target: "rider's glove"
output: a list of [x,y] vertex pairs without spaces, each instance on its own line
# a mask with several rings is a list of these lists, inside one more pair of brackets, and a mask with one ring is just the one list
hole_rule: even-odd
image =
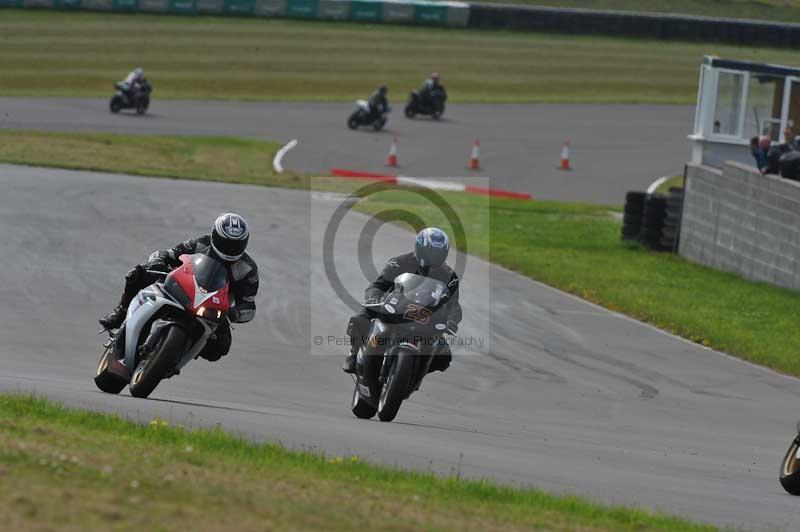
[[236,306],[230,309],[228,313],[228,319],[233,323],[245,323],[250,321],[254,318],[256,310],[254,302],[248,301],[239,301]]
[[456,321],[449,319],[447,322],[447,329],[453,333],[454,334],[456,334],[458,330],[458,324]]
[[157,259],[147,264],[147,269],[157,271],[169,273],[170,269],[168,265],[162,260]]

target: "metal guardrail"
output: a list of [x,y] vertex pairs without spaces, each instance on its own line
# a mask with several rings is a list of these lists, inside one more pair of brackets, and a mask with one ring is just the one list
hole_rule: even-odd
[[800,24],[794,24],[746,19],[723,19],[686,15],[562,8],[471,3],[468,27],[488,29],[508,29],[526,31],[545,31],[576,34],[600,34],[604,35],[646,37],[665,40],[686,40],[727,42],[744,45],[758,45],[796,47],[800,40]]
[[43,9],[221,15],[353,21],[512,30],[642,37],[666,40],[714,41],[748,45],[795,47],[800,43],[800,25],[757,20],[727,19],[685,15],[531,6],[473,3],[453,1],[439,2],[423,0],[0,0],[0,7]]

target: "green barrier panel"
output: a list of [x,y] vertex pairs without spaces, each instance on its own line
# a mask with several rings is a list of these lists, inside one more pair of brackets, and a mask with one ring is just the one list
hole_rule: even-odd
[[21,0],[0,0],[0,7],[13,7],[11,8],[19,7],[23,7],[23,1]]
[[113,0],[112,7],[113,11],[123,11],[130,12],[138,10],[138,0]]
[[81,0],[55,0],[54,5],[57,9],[79,9],[83,6]]
[[256,0],[255,10],[255,14],[259,16],[272,17],[281,17],[286,15],[286,0]]
[[382,9],[383,5],[381,1],[365,0],[350,0],[349,19],[356,21],[361,21],[378,22],[382,20]]
[[24,0],[22,7],[27,8],[47,8],[51,9],[57,7],[54,0]]
[[83,9],[95,11],[110,11],[113,6],[112,0],[82,0],[81,7]]
[[448,7],[445,5],[439,5],[431,3],[416,3],[414,11],[414,21],[420,24],[443,25],[447,24],[447,15]]
[[168,11],[169,4],[169,0],[139,0],[139,10],[143,12],[147,12],[164,13]]
[[447,19],[447,25],[454,27],[465,27],[468,25],[470,9],[468,4],[459,3],[461,4],[448,6]]
[[196,5],[198,13],[209,14],[217,14],[222,13],[223,9],[223,0],[197,0]]
[[349,2],[346,0],[319,0],[317,10],[317,18],[331,20],[345,20],[348,18],[349,10]]
[[383,3],[383,22],[409,23],[414,21],[414,4],[408,2],[388,1]]
[[169,0],[168,5],[168,12],[172,13],[189,14],[197,14],[197,4],[195,0]]
[[317,0],[287,0],[285,14],[290,17],[305,18],[317,18]]
[[255,12],[255,0],[224,0],[224,5],[223,10],[226,14],[245,15],[253,15]]

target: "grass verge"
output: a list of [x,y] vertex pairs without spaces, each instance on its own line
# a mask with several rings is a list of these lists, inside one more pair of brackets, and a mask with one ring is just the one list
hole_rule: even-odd
[[709,531],[714,529],[674,518],[618,507],[605,507],[570,496],[556,497],[537,490],[503,487],[487,482],[443,478],[368,465],[353,457],[329,457],[303,452],[291,452],[277,445],[249,443],[219,430],[190,430],[170,426],[166,420],[153,420],[147,427],[112,416],[66,409],[54,403],[31,397],[0,395],[0,512],[7,530],[45,530],[57,523],[59,531],[115,530],[355,530],[379,516],[382,530],[525,530],[615,532],[638,531]]
[[698,15],[719,18],[754,19],[767,20],[778,22],[800,22],[800,2],[795,0],[634,0],[482,0],[487,2],[558,7],[563,8],[576,8],[681,14]]
[[[800,294],[690,263],[677,256],[652,252],[620,243],[620,223],[608,216],[613,207],[540,201],[524,202],[451,193],[441,194],[461,218],[468,237],[468,251],[526,275],[601,305],[648,322],[699,343],[790,374],[800,375],[800,359],[797,355],[800,333],[793,320],[800,312]],[[219,156],[186,162],[186,156],[160,157],[155,153],[170,142],[170,137],[131,137],[139,147],[135,157],[124,157],[115,149],[95,151],[80,149],[72,142],[96,144],[110,138],[113,144],[119,136],[51,133],[0,132],[0,161],[40,164],[44,156],[50,165],[101,169],[129,173],[141,173],[140,160],[152,160],[146,171],[155,175],[300,188],[307,187],[351,191],[363,184],[304,177],[287,178],[271,173],[271,156],[250,165],[256,157],[251,151],[269,151],[268,143],[227,139]],[[394,190],[373,195],[358,204],[360,209],[370,213],[399,210],[417,214],[428,224],[449,227],[441,212],[408,191]],[[214,139],[188,139],[179,137],[172,140],[180,146],[221,142]],[[46,144],[47,152],[15,146],[32,140]],[[76,165],[74,157],[85,150],[92,166]],[[9,159],[6,153],[27,153]]]
[[428,73],[439,70],[453,102],[565,102],[692,103],[696,102],[698,67],[703,54],[776,63],[797,64],[797,55],[793,50],[763,49],[706,43],[687,43],[602,37],[510,32],[420,28],[397,26],[257,19],[29,11],[0,9],[0,95],[111,97],[112,83],[140,64],[154,85],[154,98],[343,101],[366,97],[378,83],[388,83],[394,103],[405,99],[409,89],[417,88]]
[[[67,133],[10,130],[0,130],[0,162],[17,164],[153,176],[308,189],[310,178],[292,172],[276,173],[273,169],[273,158],[281,145],[273,142],[227,137],[205,137]],[[343,191],[353,190],[354,185],[333,179],[315,178],[315,185],[326,190]]]

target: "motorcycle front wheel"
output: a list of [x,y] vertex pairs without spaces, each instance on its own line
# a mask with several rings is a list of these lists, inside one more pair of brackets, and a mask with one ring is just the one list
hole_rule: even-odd
[[122,109],[123,105],[123,103],[121,97],[115,95],[111,100],[110,103],[110,111],[113,113],[117,113]]
[[359,112],[357,111],[350,115],[348,119],[347,124],[350,129],[357,129],[360,123],[359,118]]
[[396,358],[387,378],[382,388],[378,406],[378,416],[381,421],[388,422],[392,421],[396,416],[403,401],[407,397],[413,376],[414,362],[415,353],[407,352],[401,349]]
[[139,103],[136,107],[136,111],[138,115],[144,115],[147,110],[148,107],[146,103]]
[[793,441],[788,450],[783,460],[779,477],[780,482],[782,486],[788,493],[796,496],[800,496],[800,434]]
[[132,396],[139,398],[144,398],[148,397],[170,370],[177,364],[178,358],[185,344],[186,336],[185,332],[178,326],[171,326],[161,337],[152,352],[147,357],[139,362],[132,376],[129,389]]
[[412,103],[410,103],[404,108],[404,113],[407,118],[412,119],[416,116],[416,111]]

